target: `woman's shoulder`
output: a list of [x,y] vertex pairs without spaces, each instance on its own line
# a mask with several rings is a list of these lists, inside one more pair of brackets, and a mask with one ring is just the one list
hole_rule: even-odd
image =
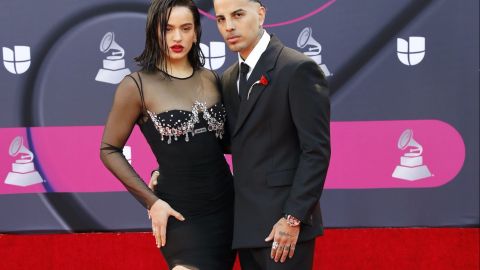
[[138,74],[132,73],[127,75],[126,75],[119,84],[118,84],[114,95],[116,100],[124,100],[126,101],[131,100],[129,101],[135,100],[139,101],[140,97],[139,93],[141,92],[141,88],[142,88],[138,78]]
[[130,75],[143,80],[147,79],[147,80],[152,78],[153,77],[154,77],[157,72],[151,71],[142,70],[138,70],[130,74]]
[[167,74],[160,70],[155,71],[151,71],[139,70],[128,75],[126,76],[130,76],[142,89],[142,91],[147,90],[153,86],[157,88],[162,87],[165,83],[165,82],[169,81],[169,78]]
[[210,70],[204,67],[200,67],[202,68],[199,68],[198,72],[200,75],[201,76],[206,78],[211,81],[215,83],[220,79],[219,75],[215,72],[216,71]]
[[154,78],[154,74],[151,72],[140,70],[131,73],[125,76],[118,86],[117,91],[123,92],[127,92],[131,94],[133,92],[138,95],[139,93],[142,97],[144,95],[144,91],[149,88],[149,86],[152,82],[152,78]]

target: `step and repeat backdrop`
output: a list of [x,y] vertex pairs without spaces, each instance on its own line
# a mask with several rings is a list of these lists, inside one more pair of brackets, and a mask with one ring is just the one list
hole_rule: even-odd
[[[332,117],[332,158],[321,202],[327,227],[404,227],[479,226],[479,3],[475,0],[391,0],[263,0],[267,10],[266,29],[280,38],[285,44],[312,58],[326,75],[331,87]],[[143,50],[148,0],[106,0],[62,1],[47,0],[43,1],[0,1],[0,42],[2,61],[0,68],[0,232],[67,232],[125,230],[144,230],[150,227],[145,210],[104,167],[99,158],[100,140],[116,87],[125,75],[139,69],[132,59]],[[203,36],[200,44],[206,57],[205,67],[221,73],[237,60],[237,55],[229,51],[218,32],[211,1],[196,1],[202,15]],[[136,127],[124,149],[124,155],[144,179],[149,179],[150,172],[157,164],[142,134]]]

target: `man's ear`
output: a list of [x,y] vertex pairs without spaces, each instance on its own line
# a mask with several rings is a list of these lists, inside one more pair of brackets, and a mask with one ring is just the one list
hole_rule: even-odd
[[258,10],[259,20],[260,25],[259,25],[260,27],[263,26],[265,20],[266,12],[266,8],[264,6],[260,6]]

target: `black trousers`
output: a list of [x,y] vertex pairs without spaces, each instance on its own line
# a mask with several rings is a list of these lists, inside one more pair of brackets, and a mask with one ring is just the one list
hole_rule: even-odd
[[287,259],[282,264],[280,261],[276,262],[270,258],[271,247],[264,248],[238,249],[239,258],[242,270],[311,270],[313,266],[313,262],[315,246],[315,239],[305,242],[297,243],[294,255],[291,259],[287,257]]

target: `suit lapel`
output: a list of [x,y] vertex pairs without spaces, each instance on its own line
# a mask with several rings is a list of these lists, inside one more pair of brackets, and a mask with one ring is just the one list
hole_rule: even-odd
[[[275,67],[278,56],[282,49],[283,45],[276,37],[272,35],[270,42],[265,52],[261,56],[247,82],[248,86],[252,86],[256,81],[260,80],[261,76],[264,75],[271,80],[271,76],[270,71]],[[236,135],[243,125],[246,120],[253,109],[260,96],[263,94],[264,90],[268,85],[255,84],[251,89],[249,99],[241,101],[237,120],[235,126],[234,132],[232,134],[232,138]],[[237,75],[238,73],[238,64],[237,66]],[[236,84],[234,89],[237,89]]]
[[237,91],[237,85],[236,85],[238,74],[238,64],[237,64],[230,68],[224,73],[222,78],[223,86],[223,100],[227,110],[228,116],[227,123],[230,135],[232,134],[237,121],[239,108],[240,104],[240,98]]

